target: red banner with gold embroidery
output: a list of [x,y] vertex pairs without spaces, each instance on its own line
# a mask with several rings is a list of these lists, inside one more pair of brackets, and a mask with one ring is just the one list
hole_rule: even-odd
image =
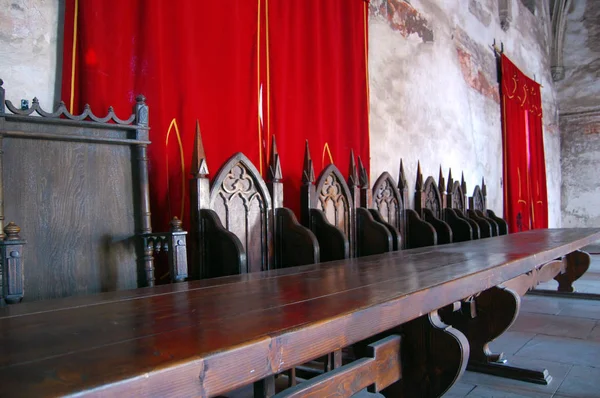
[[501,61],[502,123],[503,127],[504,179],[504,214],[511,232],[515,232],[538,228],[546,228],[548,224],[546,177],[542,124],[542,109],[540,89],[540,85],[522,73],[506,56],[502,54]]

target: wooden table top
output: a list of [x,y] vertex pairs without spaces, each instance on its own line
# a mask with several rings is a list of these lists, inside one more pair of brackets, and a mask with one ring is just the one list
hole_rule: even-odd
[[7,396],[40,396],[91,393],[98,395],[129,394],[163,396],[212,396],[234,389],[361,340],[513,278],[547,262],[599,240],[600,229],[556,229],[531,231],[474,241],[389,253],[380,255],[265,272],[119,292],[10,306],[0,309],[0,389]]

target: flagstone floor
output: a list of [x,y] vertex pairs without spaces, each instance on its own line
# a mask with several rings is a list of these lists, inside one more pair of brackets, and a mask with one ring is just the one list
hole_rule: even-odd
[[[564,298],[527,294],[522,301],[521,312],[514,325],[502,336],[491,344],[492,351],[503,351],[512,365],[547,369],[552,377],[551,383],[546,386],[506,379],[467,371],[460,380],[444,397],[495,398],[545,397],[564,398],[600,398],[600,300]],[[600,255],[592,255],[592,264],[585,276],[574,284],[578,292],[600,294]],[[557,289],[554,281],[539,287],[546,289]]]

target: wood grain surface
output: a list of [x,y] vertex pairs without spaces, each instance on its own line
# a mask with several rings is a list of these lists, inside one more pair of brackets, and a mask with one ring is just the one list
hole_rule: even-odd
[[27,304],[0,310],[0,378],[3,394],[14,396],[51,396],[80,393],[92,393],[98,396],[132,395],[173,396],[191,395],[215,396],[259,380],[395,327],[449,304],[500,284],[600,239],[600,229],[563,229],[530,231],[492,238],[279,270],[85,297]]

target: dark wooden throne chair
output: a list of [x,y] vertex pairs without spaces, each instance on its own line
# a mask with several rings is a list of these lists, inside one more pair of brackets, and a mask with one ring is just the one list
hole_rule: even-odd
[[[62,101],[55,112],[44,111],[35,97],[31,105],[23,100],[19,108],[5,99],[5,92],[0,79],[0,246],[13,245],[7,254],[13,254],[19,226],[27,243],[21,255],[2,258],[3,299],[10,303],[20,301],[24,293],[27,301],[39,300],[136,288],[155,285],[154,252],[168,251],[172,281],[184,280],[187,276],[186,237],[179,220],[172,221],[172,233],[151,233],[148,175],[146,150],[149,144],[148,109],[143,96],[138,96],[131,116],[126,120],[118,119],[111,106],[106,117],[97,117],[87,104],[81,115],[72,115]],[[3,234],[5,218],[13,222],[8,229],[8,237]]]
[[387,227],[392,235],[394,250],[435,245],[437,241],[437,235],[432,225],[422,220],[414,210],[408,208],[408,186],[405,175],[402,160],[400,162],[398,185],[389,172],[383,172],[376,180],[371,191],[363,187],[368,187],[368,179],[359,161],[359,165],[365,183],[361,183],[361,206],[368,208],[374,219]]
[[423,178],[419,161],[418,165],[415,188],[415,200],[414,204],[415,210],[420,216],[424,220],[431,224],[435,228],[437,236],[437,244],[443,244],[452,243],[453,239],[452,229],[443,219],[443,211],[445,199],[439,192],[445,193],[445,187],[438,187],[434,178],[430,175],[423,183]]
[[265,183],[257,169],[247,157],[241,153],[234,154],[217,172],[211,184],[208,177],[209,173],[199,128],[197,128],[192,164],[191,195],[191,211],[193,240],[192,263],[193,275],[197,278],[207,278],[253,272],[319,262],[319,246],[312,232],[298,223],[292,211],[283,207],[283,192],[281,167],[275,139],[273,141],[268,177],[268,183]]
[[[469,205],[468,216],[480,225],[481,237],[484,238],[491,237],[499,235],[499,228],[497,223],[493,220],[487,217],[484,212],[485,208],[485,196],[478,184],[476,185],[473,192],[473,196],[469,198]],[[482,186],[486,189],[484,180]]]
[[349,176],[347,184],[338,168],[333,164],[328,165],[321,173],[315,183],[314,170],[309,150],[308,143],[306,143],[302,186],[301,189],[302,223],[311,229],[318,239],[321,252],[321,261],[329,261],[381,253],[391,251],[393,247],[392,235],[384,225],[374,220],[368,209],[359,206],[360,200],[360,189],[359,178],[353,153],[351,155]]
[[465,193],[466,185],[464,178],[464,174],[461,174],[461,182],[455,181],[453,180],[451,171],[450,169],[447,186],[446,207],[445,212],[447,212],[450,208],[456,216],[468,222],[471,227],[472,239],[480,239],[480,232],[479,225],[473,220],[468,217],[467,212],[467,197]]
[[482,185],[480,190],[476,185],[473,195],[470,199],[469,206],[474,210],[476,214],[488,220],[496,229],[497,235],[504,235],[508,234],[508,224],[503,218],[499,217],[491,210],[487,209],[487,188],[484,180],[482,177]]

